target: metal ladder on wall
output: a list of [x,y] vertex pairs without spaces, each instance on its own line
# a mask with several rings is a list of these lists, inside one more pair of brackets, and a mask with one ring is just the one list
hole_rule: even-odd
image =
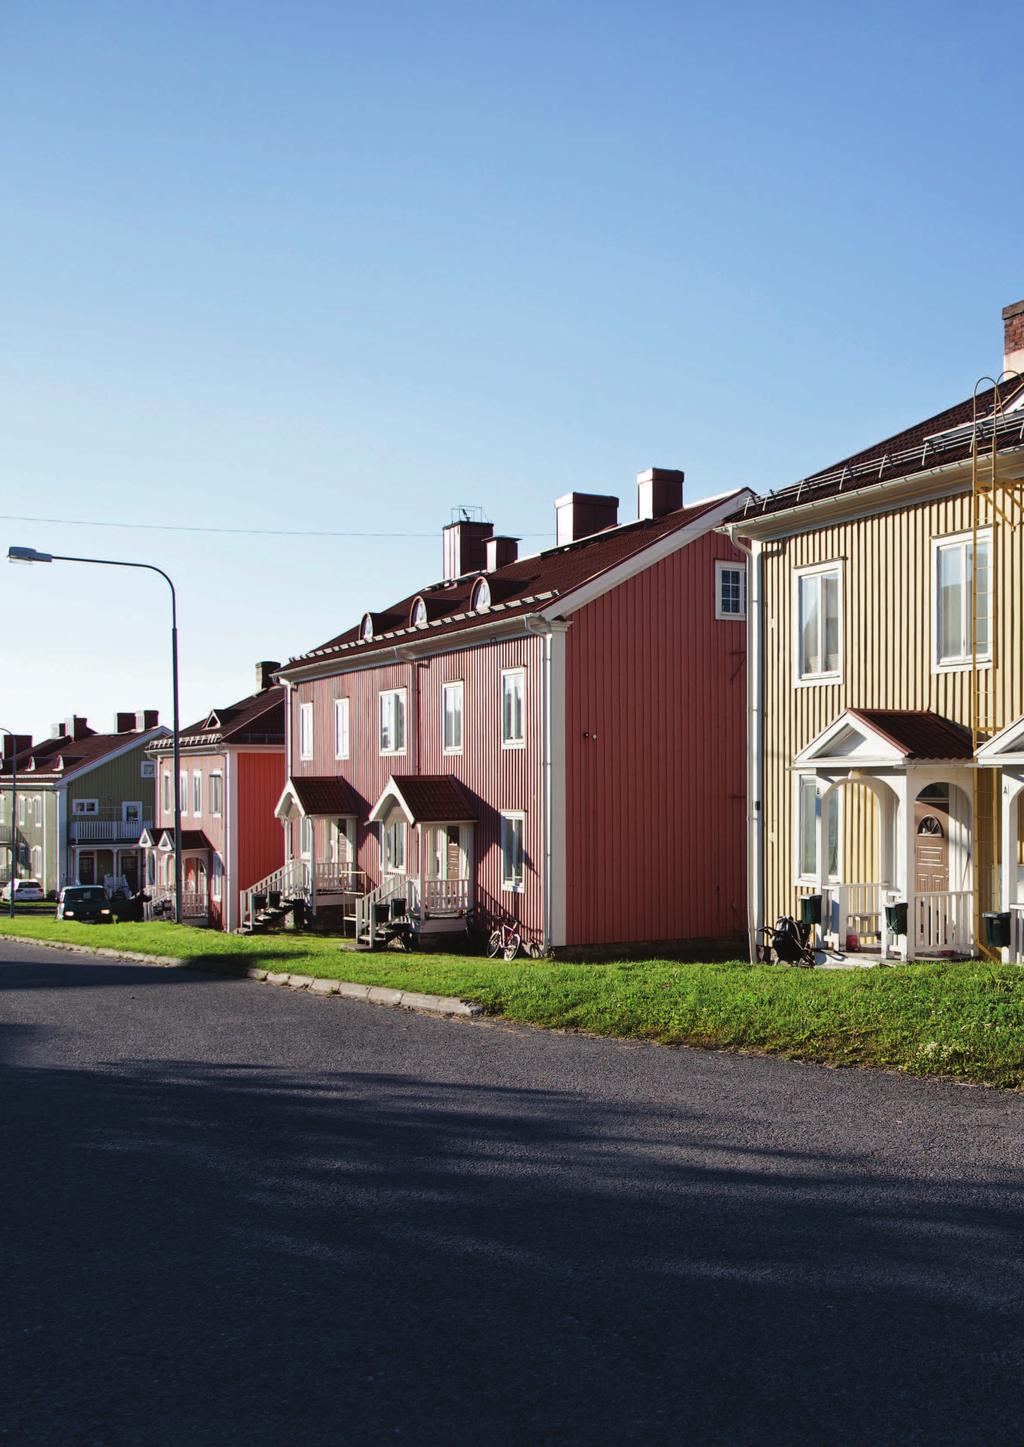
[[[1006,381],[1020,380],[1020,374],[1003,372],[998,379],[980,378],[974,389],[971,460],[972,468],[972,515],[971,614],[972,654],[971,681],[971,731],[973,752],[1005,726],[1002,695],[997,685],[996,622],[995,590],[990,581],[999,575],[997,564],[1009,530],[1020,527],[1024,519],[1024,479],[1000,477],[999,444],[1003,411],[1001,388]],[[983,943],[982,914],[999,906],[999,831],[1001,775],[997,768],[973,768],[973,806],[974,938],[979,952],[992,958],[993,952]],[[984,426],[978,417],[978,392],[988,382],[995,393],[989,426]],[[987,577],[978,569],[979,535],[990,529]],[[994,602],[987,621],[987,637],[983,639],[979,625],[979,601],[986,605],[990,596]],[[990,433],[991,446],[983,445],[982,432]]]

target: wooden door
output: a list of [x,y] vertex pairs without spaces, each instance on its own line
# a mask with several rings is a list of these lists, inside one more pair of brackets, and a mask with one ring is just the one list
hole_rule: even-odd
[[447,833],[447,878],[451,880],[463,878],[463,869],[460,842],[460,830],[458,825],[448,826]]
[[943,892],[949,890],[949,825],[950,821],[948,788],[937,786],[922,792],[915,802],[915,889],[917,893]]

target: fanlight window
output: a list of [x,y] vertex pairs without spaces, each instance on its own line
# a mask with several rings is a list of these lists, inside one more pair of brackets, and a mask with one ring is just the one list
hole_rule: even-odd
[[410,616],[410,622],[412,626],[419,626],[424,625],[428,622],[427,608],[425,602],[422,597],[417,597],[413,603]]
[[484,578],[480,578],[477,582],[472,593],[471,606],[475,611],[484,611],[491,605],[491,593],[488,581]]
[[370,640],[374,634],[374,626],[372,614],[368,612],[364,614],[361,624],[360,631],[360,637],[364,640]]
[[941,822],[933,815],[929,815],[922,818],[918,828],[918,835],[942,838],[944,834],[943,828]]

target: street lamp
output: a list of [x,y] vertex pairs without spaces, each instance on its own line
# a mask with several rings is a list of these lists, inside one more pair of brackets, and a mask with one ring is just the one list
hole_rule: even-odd
[[[47,553],[26,547],[10,546],[7,556],[9,562],[24,563],[47,563],[65,561],[148,570],[159,574],[170,587],[172,620],[171,641],[173,708],[174,806],[175,862],[175,922],[181,924],[182,917],[181,781],[180,764],[178,652],[177,638],[176,593],[172,579],[161,568],[145,563]],[[12,913],[13,909],[13,891],[12,887]]]
[[15,901],[17,869],[17,736],[7,728],[0,726],[0,731],[9,735],[12,741],[11,759],[12,763],[11,824],[11,867],[9,915],[12,919],[15,915]]

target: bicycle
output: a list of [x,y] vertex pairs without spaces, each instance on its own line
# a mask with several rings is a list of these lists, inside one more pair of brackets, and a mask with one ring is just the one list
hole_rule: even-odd
[[506,961],[511,961],[518,955],[523,944],[522,937],[517,925],[511,925],[501,922],[492,931],[489,937],[487,949],[487,957],[495,959],[500,953]]

